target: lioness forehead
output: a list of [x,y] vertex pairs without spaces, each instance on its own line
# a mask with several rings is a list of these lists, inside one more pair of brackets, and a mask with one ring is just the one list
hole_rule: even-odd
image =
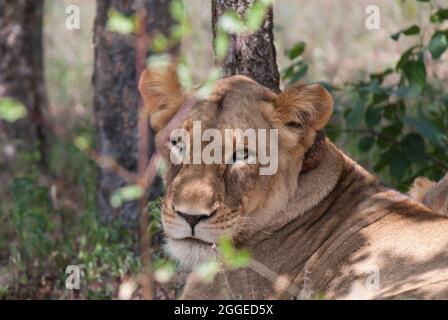
[[274,102],[277,96],[269,89],[257,83],[253,80],[245,76],[237,75],[222,79],[216,82],[213,92],[210,100],[217,102],[218,109],[222,109],[226,106],[225,103],[227,98],[241,100],[251,102],[263,101]]
[[213,127],[218,129],[231,128],[238,128],[242,129],[253,128],[262,128],[269,127],[264,117],[260,106],[263,104],[273,104],[277,96],[273,92],[250,79],[244,76],[234,76],[217,81],[212,93],[207,100],[197,102],[196,106],[191,113],[186,122],[196,121],[199,120],[207,127]]

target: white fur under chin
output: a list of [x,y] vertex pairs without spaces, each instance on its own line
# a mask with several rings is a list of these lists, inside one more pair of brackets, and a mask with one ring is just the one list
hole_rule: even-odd
[[211,245],[209,247],[202,245],[167,238],[165,248],[166,252],[174,259],[184,268],[187,270],[192,270],[194,267],[199,265],[208,261],[215,256],[214,252]]

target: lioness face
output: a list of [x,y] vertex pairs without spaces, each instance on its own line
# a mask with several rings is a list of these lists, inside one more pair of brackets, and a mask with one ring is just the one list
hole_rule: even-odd
[[[275,214],[282,210],[296,190],[297,181],[304,155],[313,142],[317,131],[322,129],[332,114],[332,99],[330,94],[320,86],[294,87],[279,95],[243,76],[235,76],[218,81],[211,95],[205,99],[188,100],[180,87],[173,65],[166,68],[147,69],[142,75],[139,87],[147,109],[151,116],[151,123],[157,133],[156,138],[157,148],[164,158],[167,167],[165,179],[167,189],[162,208],[162,219],[169,253],[185,266],[190,267],[214,255],[213,246],[223,236],[229,237],[236,243],[250,239],[253,233],[269,225],[275,218]],[[213,129],[226,139],[211,153],[222,162],[192,161],[195,156],[190,147],[199,148],[199,154],[206,152],[208,142],[194,140],[199,130],[201,137],[209,129]],[[238,135],[238,130],[244,131],[249,129],[266,133],[262,146],[275,164],[269,164],[260,160],[260,150],[254,150],[261,145],[255,145]],[[189,102],[193,107],[180,119],[174,116],[178,110],[186,107]],[[172,135],[173,128],[189,134],[181,141]],[[262,169],[270,165],[275,165],[275,172],[261,175]],[[173,151],[183,156],[183,161],[173,161]],[[273,129],[278,135],[278,139],[270,133]]]

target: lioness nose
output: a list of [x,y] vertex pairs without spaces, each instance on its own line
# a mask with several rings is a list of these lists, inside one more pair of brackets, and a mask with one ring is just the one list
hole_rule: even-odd
[[194,235],[194,227],[200,222],[210,217],[207,215],[190,215],[182,212],[176,211],[176,213],[184,219],[185,219],[187,223],[191,226],[193,235]]
[[192,231],[192,236],[194,236],[195,232],[195,226],[200,222],[209,218],[215,214],[216,210],[212,212],[209,214],[201,214],[201,213],[196,211],[196,210],[192,211],[188,210],[183,210],[187,212],[180,211],[178,207],[177,210],[173,205],[173,208],[177,215],[178,215],[184,219],[190,226]]

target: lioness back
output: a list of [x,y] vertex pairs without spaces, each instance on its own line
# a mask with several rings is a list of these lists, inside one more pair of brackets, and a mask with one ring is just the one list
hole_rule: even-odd
[[[328,219],[324,225],[332,231],[327,233],[328,237],[318,248],[313,249],[314,253],[304,266],[308,279],[304,279],[301,273],[296,279],[297,283],[302,289],[310,286],[310,292],[321,294],[330,299],[344,299],[348,298],[363,299],[408,298],[448,298],[448,235],[448,220],[430,211],[419,203],[396,191],[385,187],[373,176],[344,155],[345,167],[335,188],[326,201],[328,208],[319,213],[319,207],[312,211],[321,219],[326,215],[337,218]],[[322,232],[322,224],[320,228],[310,228],[309,232]]]

